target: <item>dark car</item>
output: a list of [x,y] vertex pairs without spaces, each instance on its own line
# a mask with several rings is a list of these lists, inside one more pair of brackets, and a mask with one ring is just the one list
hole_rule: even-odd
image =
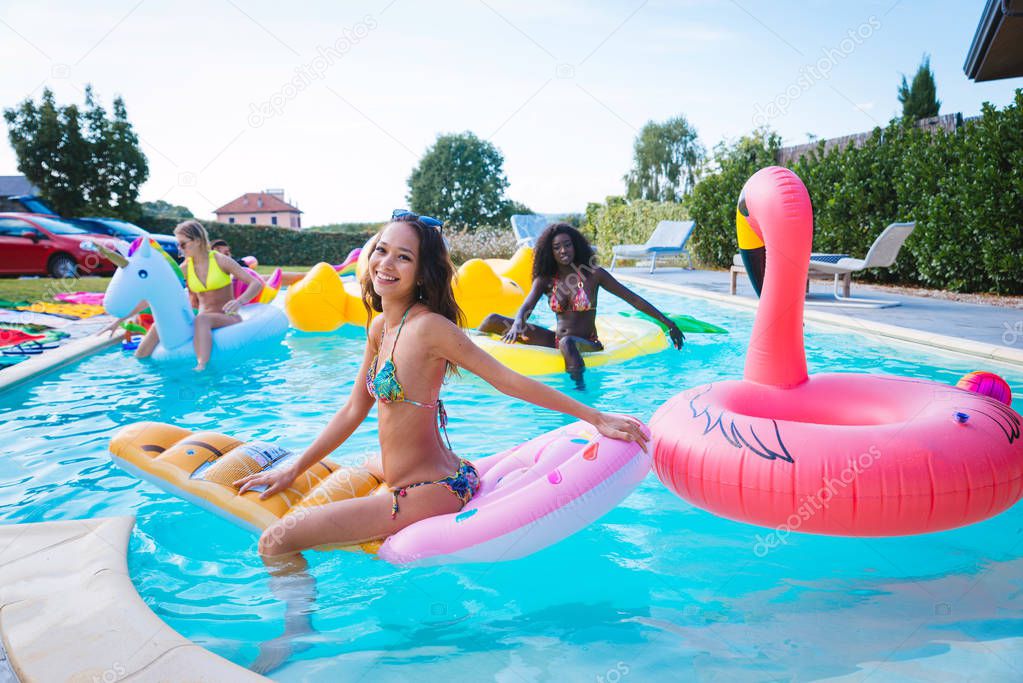
[[114,273],[116,265],[89,248],[91,243],[111,243],[111,238],[107,235],[91,233],[64,220],[49,216],[26,213],[0,213],[0,275],[48,275],[52,277],[72,277],[85,274],[100,275]]
[[32,213],[59,217],[56,213],[42,198],[35,195],[5,195],[0,197],[0,212]]
[[176,240],[172,235],[148,233],[138,226],[120,219],[110,218],[88,217],[90,218],[81,218],[71,219],[74,224],[90,232],[103,234],[121,239],[130,243],[140,236],[147,234],[157,242],[170,256],[176,260],[180,258]]

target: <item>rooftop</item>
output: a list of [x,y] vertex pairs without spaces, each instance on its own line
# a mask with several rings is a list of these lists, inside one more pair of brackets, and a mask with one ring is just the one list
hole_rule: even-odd
[[13,175],[11,176],[0,176],[0,196],[31,195],[38,194],[39,190],[23,175]]
[[298,208],[282,200],[283,193],[256,192],[258,193],[246,193],[219,208],[213,212],[219,214],[224,213],[302,213]]

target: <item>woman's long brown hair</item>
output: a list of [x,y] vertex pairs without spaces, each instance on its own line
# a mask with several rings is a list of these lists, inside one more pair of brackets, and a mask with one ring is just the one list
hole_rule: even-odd
[[[392,220],[388,223],[402,223],[413,227],[419,238],[419,256],[417,280],[422,283],[418,288],[416,301],[425,305],[433,312],[441,315],[460,327],[464,326],[464,316],[455,299],[452,285],[455,269],[439,229],[423,224],[415,214],[408,214]],[[382,312],[381,299],[373,287],[369,267],[361,277],[362,299],[371,319],[373,312]],[[368,245],[371,255],[386,225],[370,241]],[[371,321],[367,320],[367,333]]]

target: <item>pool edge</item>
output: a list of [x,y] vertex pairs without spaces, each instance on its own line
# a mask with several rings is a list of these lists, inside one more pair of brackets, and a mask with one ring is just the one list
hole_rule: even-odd
[[120,341],[120,337],[113,335],[109,337],[90,335],[70,342],[57,349],[49,351],[11,367],[4,369],[0,374],[0,393],[19,385],[29,380],[78,360],[83,357],[99,351]]
[[267,679],[219,657],[181,636],[150,610],[136,590],[127,571],[128,542],[135,522],[133,515],[90,519],[20,524],[0,526],[0,642],[6,651],[9,665],[21,683],[57,680],[122,680],[141,673],[147,679],[186,681],[263,681]]
[[[910,343],[929,348],[961,355],[976,359],[1019,367],[1023,367],[1023,350],[957,337],[935,333],[810,309],[806,309],[803,316],[806,321],[847,329],[885,339]],[[617,279],[639,285],[753,310],[757,309],[758,301],[704,290],[699,288],[658,281],[632,275],[616,274]]]

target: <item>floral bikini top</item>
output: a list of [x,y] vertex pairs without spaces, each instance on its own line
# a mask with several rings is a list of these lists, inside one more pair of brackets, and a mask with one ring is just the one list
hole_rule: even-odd
[[[591,303],[584,288],[584,279],[579,277],[577,288],[570,300],[568,310],[575,312],[580,312],[592,310],[595,308]],[[549,298],[549,303],[551,311],[555,313],[562,313],[564,310],[557,296],[558,289],[562,283],[556,275],[552,282]]]
[[[365,379],[367,392],[375,399],[383,403],[407,403],[415,406],[438,411],[439,424],[450,447],[450,442],[446,431],[447,415],[442,402],[439,398],[431,403],[415,401],[407,398],[401,384],[396,375],[396,367],[393,360],[395,348],[408,314],[412,306],[403,313],[391,350],[390,356],[378,370],[379,349],[374,357],[373,362],[366,375]],[[386,331],[386,323],[381,332],[380,346],[382,344]]]

